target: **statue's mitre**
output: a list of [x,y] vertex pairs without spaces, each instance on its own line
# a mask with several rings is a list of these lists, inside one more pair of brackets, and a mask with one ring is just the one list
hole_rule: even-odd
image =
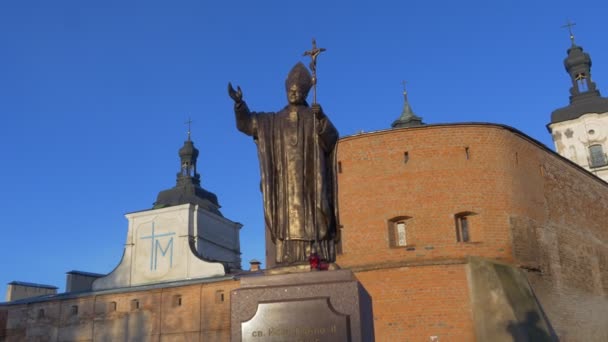
[[286,90],[290,89],[291,85],[296,84],[304,94],[308,94],[309,91],[312,86],[312,77],[310,73],[303,63],[299,62],[290,70],[287,78],[285,82]]

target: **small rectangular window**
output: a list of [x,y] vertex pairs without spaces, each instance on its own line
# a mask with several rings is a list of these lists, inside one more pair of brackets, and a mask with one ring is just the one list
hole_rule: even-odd
[[224,292],[223,290],[217,290],[216,292],[216,296],[215,300],[216,304],[220,304],[224,302],[225,299]]
[[73,315],[77,315],[78,313],[78,307],[77,305],[73,305],[72,307],[71,305],[71,314]]
[[38,318],[40,319],[45,318],[45,310],[43,309],[39,309],[38,312]]
[[607,161],[606,154],[604,153],[602,145],[597,144],[595,145],[589,146],[590,162],[590,167],[592,168],[604,166],[608,164]]
[[397,223],[397,246],[406,246],[407,242],[406,237],[406,227],[405,222],[401,222]]
[[114,300],[113,302],[108,303],[108,312],[115,312],[117,309],[117,304]]
[[469,227],[468,215],[458,215],[460,216],[456,216],[456,229],[457,241],[460,242],[469,242],[470,240]]
[[132,311],[139,310],[140,308],[140,304],[139,300],[135,299],[134,298],[131,302],[131,309]]
[[182,304],[182,296],[180,295],[174,295],[173,298],[173,306],[176,307],[181,306]]
[[404,216],[400,216],[392,219],[388,221],[388,237],[389,246],[393,248],[402,247],[407,247],[412,245],[412,224],[411,217]]

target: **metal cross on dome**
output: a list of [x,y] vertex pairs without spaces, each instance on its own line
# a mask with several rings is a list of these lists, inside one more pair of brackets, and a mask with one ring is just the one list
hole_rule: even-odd
[[184,123],[188,125],[188,129],[187,133],[188,141],[192,140],[191,139],[191,125],[193,122],[189,116],[188,121],[187,121]]
[[576,23],[574,23],[569,20],[568,19],[566,24],[561,26],[561,28],[568,28],[572,45],[575,45],[575,39],[574,35],[572,31],[572,27],[576,25]]

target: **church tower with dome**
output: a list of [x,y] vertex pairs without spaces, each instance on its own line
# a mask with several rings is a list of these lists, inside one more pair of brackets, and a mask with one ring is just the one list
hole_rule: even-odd
[[[608,181],[608,98],[602,97],[596,85],[591,76],[591,69],[592,63],[590,55],[582,50],[584,49],[575,43],[574,35],[570,32],[571,45],[567,52],[567,56],[564,61],[565,68],[570,78],[572,84],[570,90],[569,105],[554,111],[551,116],[551,122],[546,126],[552,135],[556,150],[560,154],[594,174],[605,181]],[[568,24],[569,29],[574,24]]]

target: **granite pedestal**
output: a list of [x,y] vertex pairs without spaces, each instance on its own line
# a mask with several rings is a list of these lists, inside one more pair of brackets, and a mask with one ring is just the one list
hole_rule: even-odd
[[372,303],[369,295],[349,270],[337,270],[245,277],[241,279],[241,288],[231,291],[231,338],[233,342],[240,341],[259,342],[298,341],[305,342],[374,341]]

